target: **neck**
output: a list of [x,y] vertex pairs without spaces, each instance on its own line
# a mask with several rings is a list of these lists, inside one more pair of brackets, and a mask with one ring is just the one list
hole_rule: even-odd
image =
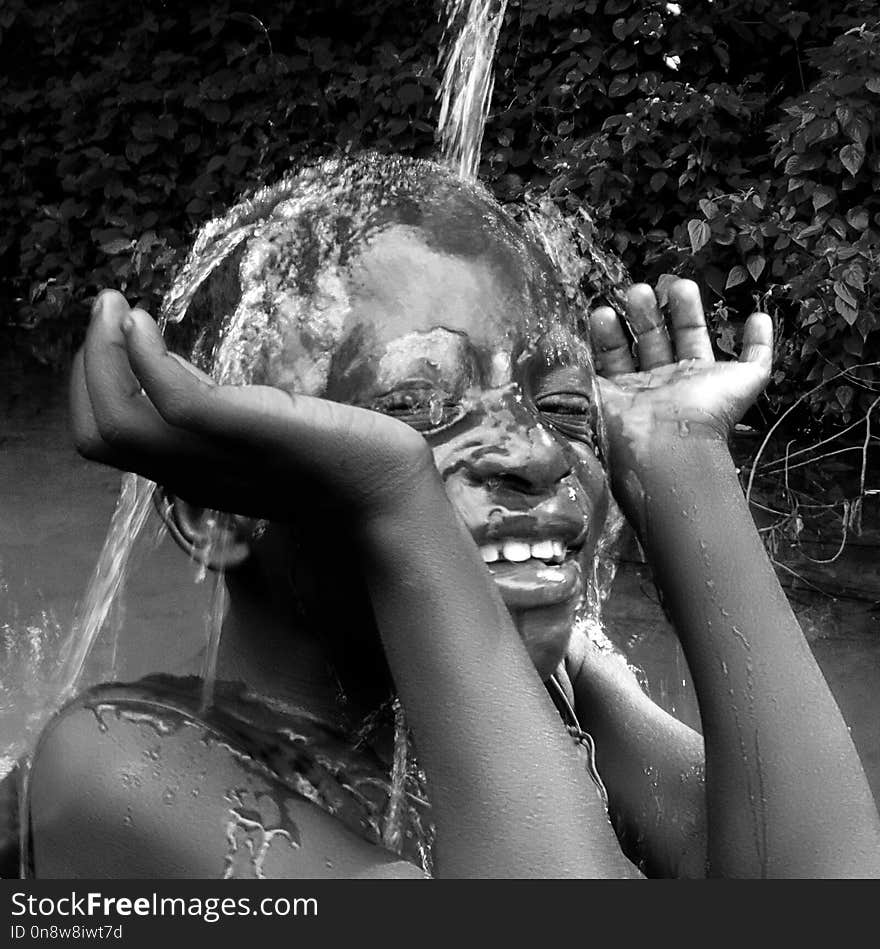
[[347,716],[339,701],[340,691],[319,635],[293,607],[286,609],[263,590],[243,579],[230,574],[227,578],[229,605],[223,626],[218,659],[218,679],[243,682],[251,691],[295,705],[319,718],[344,727]]

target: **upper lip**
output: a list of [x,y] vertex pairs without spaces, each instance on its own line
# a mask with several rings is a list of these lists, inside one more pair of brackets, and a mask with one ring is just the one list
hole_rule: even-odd
[[491,516],[488,522],[477,527],[473,532],[474,539],[478,546],[510,540],[518,540],[536,543],[546,540],[561,540],[569,550],[581,547],[586,534],[587,526],[583,518],[576,519],[559,512],[550,512],[535,514],[522,514],[508,513],[497,516]]

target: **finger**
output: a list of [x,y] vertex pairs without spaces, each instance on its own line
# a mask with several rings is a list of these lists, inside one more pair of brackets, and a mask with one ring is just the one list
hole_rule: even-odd
[[167,423],[186,428],[197,427],[196,422],[208,413],[210,394],[217,385],[206,375],[177,355],[169,352],[157,324],[145,311],[132,311],[123,328],[129,360],[133,372],[150,400]]
[[86,386],[83,348],[75,354],[71,373],[70,388],[70,409],[72,433],[75,447],[80,454],[89,459],[109,463],[107,448],[100,434]]
[[714,355],[702,305],[700,291],[698,285],[690,280],[681,279],[674,282],[669,289],[669,299],[668,306],[674,344],[677,359],[695,359],[714,362]]
[[627,293],[627,317],[636,339],[640,370],[648,370],[657,366],[669,364],[673,361],[672,349],[664,320],[660,312],[653,289],[648,284],[634,284]]
[[[237,472],[242,468],[243,460],[193,433],[169,425],[142,390],[141,381],[133,370],[123,327],[127,320],[134,318],[156,327],[148,314],[141,310],[130,310],[123,296],[111,290],[99,295],[80,360],[75,361],[71,408],[81,429],[81,454],[124,470],[133,471],[157,481],[185,478],[190,467],[206,470],[211,467]],[[200,374],[194,375],[169,356],[178,371],[200,387],[205,385]]]
[[124,408],[126,403],[140,394],[140,386],[130,367],[121,323],[130,311],[126,299],[118,292],[105,290],[100,293],[93,304],[92,315],[83,349],[84,375],[92,408],[99,429],[112,425]]
[[175,353],[171,353],[172,358],[176,359],[183,368],[199,379],[210,385],[214,384],[212,377],[200,369],[195,365]]
[[630,348],[630,342],[615,311],[609,307],[600,307],[591,313],[589,321],[591,339],[597,362],[597,367],[600,374],[609,378],[617,375],[634,372],[635,367]]
[[751,315],[745,324],[743,338],[743,347],[739,358],[740,362],[755,364],[768,376],[772,366],[773,342],[773,325],[771,317],[765,313],[758,312]]

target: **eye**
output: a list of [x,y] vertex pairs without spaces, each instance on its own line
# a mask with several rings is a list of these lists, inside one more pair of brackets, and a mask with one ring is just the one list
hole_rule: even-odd
[[399,419],[425,435],[436,434],[450,427],[464,417],[465,411],[461,405],[446,394],[428,386],[411,386],[397,389],[378,398],[371,407],[373,410]]
[[596,442],[594,425],[595,415],[594,407],[590,398],[582,393],[570,392],[559,392],[538,396],[535,400],[535,406],[547,422],[567,437],[587,443],[595,448]]

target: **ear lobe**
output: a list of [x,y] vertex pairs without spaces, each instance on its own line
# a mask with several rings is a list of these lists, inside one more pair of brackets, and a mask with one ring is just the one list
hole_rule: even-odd
[[251,543],[258,524],[255,519],[209,510],[168,494],[158,486],[155,495],[156,508],[174,539],[190,558],[212,570],[228,570],[239,566],[247,560],[251,552]]

